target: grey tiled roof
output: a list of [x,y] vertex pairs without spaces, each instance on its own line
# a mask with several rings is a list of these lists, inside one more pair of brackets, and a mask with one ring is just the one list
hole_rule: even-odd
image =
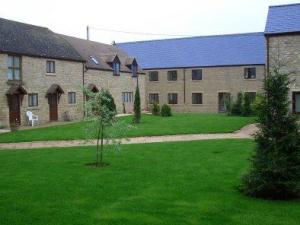
[[[73,37],[64,35],[61,35],[64,39],[68,41],[86,61],[87,68],[91,69],[108,70],[112,70],[112,66],[110,64],[117,55],[120,60],[121,64],[121,71],[126,72],[131,72],[131,71],[127,64],[130,57],[128,56],[126,52],[116,46],[101,43]],[[98,64],[93,61],[92,56],[98,63]]]
[[269,9],[268,16],[265,30],[265,34],[278,34],[283,33],[300,32],[300,4],[291,4],[287,5],[271,6]]
[[57,34],[56,34],[47,28],[31,25],[13,21],[0,18],[0,52],[14,53],[17,54],[33,56],[59,59],[79,61],[84,61],[74,48],[66,41]]

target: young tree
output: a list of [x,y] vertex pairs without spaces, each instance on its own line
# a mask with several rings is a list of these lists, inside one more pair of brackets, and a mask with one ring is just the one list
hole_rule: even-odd
[[140,94],[139,87],[137,84],[136,89],[135,95],[134,106],[134,115],[133,122],[136,123],[140,123],[141,117],[141,105]]
[[243,94],[240,92],[239,94],[238,92],[237,99],[234,103],[232,107],[232,115],[242,115],[243,109]]
[[258,114],[260,126],[260,130],[255,137],[256,145],[255,153],[251,159],[251,167],[247,175],[243,177],[243,182],[242,189],[245,194],[250,196],[271,199],[286,199],[295,197],[299,195],[300,185],[300,137],[298,131],[299,127],[296,121],[296,117],[289,112],[289,104],[288,97],[290,80],[289,82],[288,74],[284,73],[276,67],[266,78],[264,84],[265,95],[261,100],[259,105]]
[[85,121],[87,121],[87,132],[89,139],[94,139],[96,135],[97,142],[96,147],[96,161],[94,165],[97,167],[102,167],[106,165],[103,161],[104,141],[116,147],[121,143],[115,137],[115,132],[120,130],[116,117],[116,107],[112,96],[108,90],[102,89],[99,93],[94,93],[88,90],[84,90],[86,96],[88,96],[87,100],[85,104],[85,110],[86,114],[85,117]]

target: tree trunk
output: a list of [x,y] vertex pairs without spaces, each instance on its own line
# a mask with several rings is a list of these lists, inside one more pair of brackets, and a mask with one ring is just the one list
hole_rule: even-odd
[[101,135],[101,147],[100,158],[100,162],[102,166],[103,161],[102,163],[103,157],[103,146],[104,132],[104,127],[102,123],[101,125],[101,132],[102,130]]
[[102,125],[102,120],[101,123],[100,121],[101,125],[99,128],[97,136],[97,144],[96,159],[96,167],[98,167],[99,163],[99,142],[101,129]]

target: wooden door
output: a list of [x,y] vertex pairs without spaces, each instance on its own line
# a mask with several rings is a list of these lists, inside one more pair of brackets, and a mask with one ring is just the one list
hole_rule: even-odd
[[8,96],[9,110],[9,116],[10,126],[20,126],[21,122],[20,113],[20,95],[10,95]]
[[48,96],[49,110],[49,114],[50,122],[53,121],[57,121],[58,119],[58,95],[56,94],[49,94]]

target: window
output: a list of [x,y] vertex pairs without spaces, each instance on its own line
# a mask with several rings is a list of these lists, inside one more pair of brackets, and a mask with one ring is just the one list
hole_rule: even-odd
[[256,77],[256,68],[254,67],[250,68],[245,68],[244,71],[244,78],[247,79],[255,79]]
[[178,104],[178,94],[176,93],[169,93],[168,96],[168,104]]
[[98,65],[99,63],[97,59],[95,57],[91,56],[90,57],[90,58],[94,63]]
[[149,95],[149,102],[150,104],[159,103],[159,94],[157,93],[152,93],[150,94]]
[[158,71],[152,71],[150,72],[149,73],[149,81],[158,81]]
[[21,80],[21,58],[17,56],[8,56],[7,60],[8,70],[8,75],[7,73],[8,80]]
[[114,61],[113,66],[114,75],[119,76],[120,74],[120,63],[119,62],[115,62]]
[[55,61],[47,61],[46,64],[46,72],[49,73],[55,73]]
[[176,81],[177,79],[177,71],[168,71],[168,81]]
[[137,77],[138,66],[134,64],[132,64],[132,75],[133,77]]
[[202,104],[202,93],[192,93],[192,104]]
[[198,70],[192,70],[192,80],[202,80],[202,70],[200,69]]
[[122,99],[123,103],[126,103],[133,102],[133,92],[122,92]]
[[245,95],[246,93],[249,97],[251,103],[253,103],[255,101],[256,97],[256,92],[245,92]]
[[68,103],[71,104],[75,104],[76,102],[76,93],[74,92],[68,92]]
[[34,107],[38,106],[38,94],[36,93],[30,93],[32,94],[28,94],[28,106],[30,107]]

